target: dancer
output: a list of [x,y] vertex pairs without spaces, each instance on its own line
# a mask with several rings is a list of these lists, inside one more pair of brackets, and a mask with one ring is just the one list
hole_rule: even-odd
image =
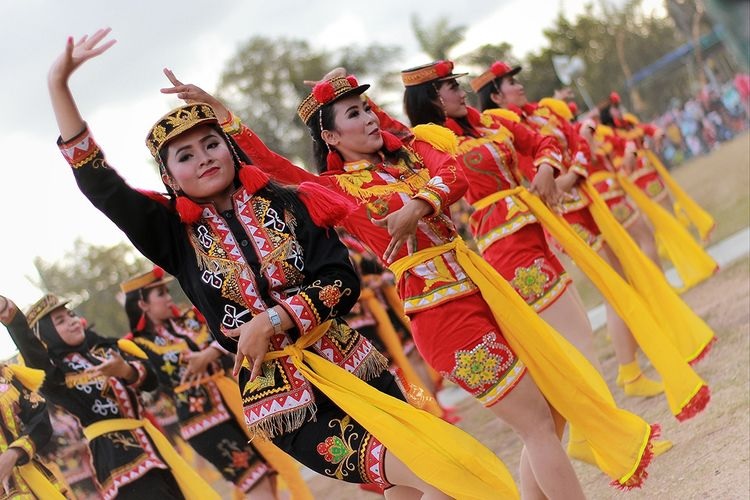
[[[623,486],[641,483],[643,470],[651,455],[649,444],[647,457],[638,452],[638,465],[632,463],[626,478],[613,472],[627,442],[645,429],[640,418],[616,409],[603,381],[583,357],[539,319],[491,268],[468,250],[454,230],[447,207],[462,196],[466,183],[449,150],[455,142],[450,133],[439,150],[440,139],[419,140],[422,129],[415,130],[416,140],[403,125],[405,142],[380,129],[378,116],[360,95],[370,86],[357,84],[355,77],[330,74],[323,78],[298,108],[298,114],[311,130],[320,176],[308,173],[267,148],[262,141],[218,102],[195,85],[184,85],[168,73],[174,87],[162,90],[188,100],[197,99],[210,102],[226,120],[226,127],[255,163],[276,178],[288,183],[316,181],[356,201],[360,208],[340,223],[344,228],[384,257],[399,280],[399,292],[411,321],[415,342],[426,361],[489,407],[497,415],[509,422],[524,439],[532,465],[523,468],[521,478],[522,495],[539,495],[540,488],[548,496],[582,497],[582,492],[556,434],[552,413],[536,385],[539,379],[545,396],[567,418],[587,428],[587,439],[603,444],[604,436],[591,431],[589,417],[600,412],[615,412],[605,419],[610,424],[618,419],[618,452],[599,454],[598,464]],[[574,387],[581,390],[576,405],[559,393]],[[568,374],[553,383],[552,371],[563,369]],[[531,337],[544,343],[545,347],[524,345]],[[541,363],[540,352],[545,352],[557,361]],[[633,442],[647,443],[643,434]],[[630,439],[619,433],[628,427]],[[527,369],[533,373],[533,378],[524,376]],[[563,378],[571,384],[558,384]],[[532,328],[539,336],[528,334]]]
[[[152,270],[139,274],[121,284],[121,289],[125,296],[125,307],[134,342],[145,351],[156,372],[160,384],[175,403],[182,438],[221,473],[224,479],[232,483],[241,495],[247,494],[252,498],[274,498],[274,470],[245,433],[241,411],[236,415],[227,399],[237,395],[239,390],[235,383],[224,375],[222,360],[226,351],[215,343],[211,343],[207,327],[193,313],[184,315],[179,314],[166,285],[173,279],[156,266]],[[287,482],[303,483],[297,471],[296,477],[287,478]],[[301,495],[312,497],[303,485]],[[293,474],[296,470],[293,463],[287,469]]]
[[104,338],[83,327],[81,320],[65,306],[68,302],[48,293],[34,304],[25,316],[8,298],[0,297],[0,309],[7,309],[3,321],[25,361],[30,367],[44,371],[45,378],[40,390],[47,400],[63,408],[78,419],[88,440],[97,483],[103,498],[141,499],[146,495],[161,495],[167,498],[218,498],[217,494],[183,461],[164,436],[143,418],[137,391],[156,389],[156,377],[152,369],[137,356],[146,356],[130,342]]
[[[588,209],[589,199],[579,191],[577,185],[588,176],[588,159],[580,144],[582,140],[568,121],[571,116],[569,108],[563,102],[547,98],[537,103],[528,101],[522,84],[514,77],[522,71],[520,66],[513,67],[505,62],[497,61],[486,71],[471,81],[471,86],[479,99],[479,110],[487,117],[493,116],[504,117],[512,123],[517,120],[529,130],[553,139],[562,153],[561,171],[556,181],[561,191],[568,193],[559,207],[563,216],[586,243],[599,253],[605,261],[622,275],[622,269],[617,258],[602,238],[601,233]],[[637,344],[626,324],[616,313],[611,304],[605,301],[608,328],[618,363],[618,381],[628,396],[653,396],[663,392],[662,384],[652,380],[643,374],[636,359]],[[517,155],[521,173],[533,172],[533,157],[521,153]],[[460,127],[461,117],[448,116],[447,123],[461,133],[466,134]],[[467,116],[475,116],[474,120],[480,130],[482,118],[477,119],[473,109],[466,107]],[[557,317],[548,318],[541,313],[555,327],[561,322]],[[558,331],[564,334],[569,330],[558,327]],[[467,158],[477,147],[466,151]],[[495,252],[504,251],[500,245]],[[508,170],[516,171],[510,164]]]
[[60,149],[71,166],[82,192],[126,233],[143,255],[173,275],[204,316],[218,343],[237,355],[233,372],[239,379],[246,423],[251,434],[268,437],[279,447],[316,472],[348,482],[384,484],[389,498],[422,493],[424,498],[516,496],[512,479],[495,455],[454,426],[408,405],[385,366],[385,358],[339,317],[351,308],[359,292],[359,281],[350,264],[346,250],[330,226],[350,211],[349,202],[313,183],[290,190],[272,182],[260,170],[242,161],[230,140],[222,133],[213,110],[207,104],[193,104],[177,108],[158,121],[148,134],[147,145],[158,165],[170,197],[152,198],[131,188],[108,164],[79,113],[67,83],[72,72],[85,61],[106,51],[115,41],[107,40],[108,28],[75,42],[69,38],[65,51],[50,68],[49,85],[53,107],[61,134]]
[[[37,392],[44,378],[44,372],[13,364],[0,364],[0,409],[2,413],[0,420],[0,484],[2,488],[1,498],[38,498],[63,500],[65,491],[55,476],[40,460],[37,451],[47,444],[52,434],[52,427],[44,398]],[[7,300],[0,299],[0,322],[7,324],[11,322],[13,310]]]

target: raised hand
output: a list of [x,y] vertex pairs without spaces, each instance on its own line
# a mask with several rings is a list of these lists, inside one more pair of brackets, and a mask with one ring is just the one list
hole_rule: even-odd
[[346,69],[343,67],[336,67],[327,73],[319,80],[304,80],[303,83],[308,86],[313,87],[319,82],[329,80],[335,77],[346,77]]
[[109,350],[107,360],[101,364],[88,369],[87,372],[95,377],[112,377],[121,378],[128,382],[133,382],[138,376],[136,369],[126,362],[118,352],[114,350]]
[[49,74],[50,83],[56,82],[61,83],[67,82],[70,75],[81,65],[86,61],[103,53],[116,43],[115,39],[104,41],[107,36],[110,32],[111,28],[98,29],[92,36],[84,35],[78,41],[74,43],[72,36],[68,38],[64,52],[54,61],[50,69]]
[[16,308],[15,304],[9,299],[1,295],[0,296],[0,323],[8,324],[12,318],[14,312]]
[[207,375],[209,366],[221,356],[221,352],[211,347],[207,347],[200,352],[187,351],[181,354],[181,361],[186,364],[185,370],[181,379],[181,384],[191,383]]
[[185,84],[180,81],[169,68],[164,68],[163,72],[173,86],[160,89],[163,94],[176,94],[177,97],[185,101],[186,104],[201,103],[209,104],[215,111],[221,124],[227,121],[231,118],[231,113],[223,104],[223,103],[201,88],[193,84]]
[[268,352],[270,339],[274,331],[273,327],[267,315],[262,313],[255,316],[248,322],[243,324],[237,328],[229,331],[224,331],[225,335],[232,338],[238,338],[237,350],[233,370],[233,376],[237,377],[244,360],[246,359],[251,367],[251,373],[250,380],[252,381],[260,374],[264,356]]

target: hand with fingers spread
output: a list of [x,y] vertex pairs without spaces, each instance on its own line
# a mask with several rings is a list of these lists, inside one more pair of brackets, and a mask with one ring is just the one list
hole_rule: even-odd
[[372,223],[379,227],[386,228],[391,238],[391,239],[382,257],[386,263],[390,263],[394,261],[401,248],[406,244],[408,254],[410,255],[417,250],[416,239],[416,231],[419,220],[433,212],[433,207],[421,199],[413,198],[400,209],[387,215],[387,216],[381,219],[372,219]]
[[14,468],[24,452],[18,448],[11,447],[0,454],[0,483],[2,484],[3,492],[3,498],[10,494],[10,486],[9,481]]
[[248,363],[251,367],[251,371],[250,380],[252,381],[260,374],[264,356],[268,352],[270,339],[274,332],[274,328],[266,314],[261,313],[255,316],[248,322],[235,329],[223,332],[227,337],[238,338],[238,343],[233,372],[233,376],[237,377],[244,360],[247,359]]
[[181,378],[181,384],[191,383],[199,379],[208,375],[208,367],[221,356],[221,352],[217,349],[209,346],[202,350],[197,352],[193,351],[186,351],[181,355],[181,359],[186,365],[184,372]]
[[529,190],[531,193],[536,194],[550,207],[557,207],[560,203],[561,199],[561,195],[555,182],[554,169],[551,165],[545,163],[540,165],[534,178],[530,185]]
[[135,381],[138,375],[137,370],[123,359],[118,351],[111,349],[107,352],[109,358],[103,363],[88,369],[86,372],[95,377],[111,377],[122,378],[128,383]]
[[64,52],[54,61],[48,73],[48,88],[53,108],[61,136],[64,140],[68,140],[81,132],[84,127],[84,122],[79,112],[76,104],[68,87],[68,81],[72,73],[86,61],[100,55],[116,43],[115,39],[105,40],[111,28],[98,29],[92,36],[85,35],[75,42],[71,36],[67,40]]
[[223,103],[207,92],[194,84],[185,84],[178,80],[172,71],[168,68],[164,68],[163,72],[173,86],[160,89],[163,94],[176,94],[177,97],[185,101],[186,104],[191,104],[199,102],[209,104],[216,113],[220,123],[228,122],[231,117],[231,113],[223,104]]
[[329,80],[335,77],[345,77],[347,76],[345,67],[336,67],[327,73],[319,80],[304,80],[303,83],[308,86],[313,87],[319,82]]

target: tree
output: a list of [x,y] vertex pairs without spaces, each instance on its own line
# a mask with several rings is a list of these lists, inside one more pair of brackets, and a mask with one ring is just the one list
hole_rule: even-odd
[[319,78],[334,67],[343,66],[364,81],[364,77],[374,69],[378,72],[378,83],[385,88],[389,88],[389,78],[383,70],[400,54],[399,48],[373,45],[362,48],[353,46],[334,52],[313,49],[306,41],[281,38],[276,40],[257,35],[244,43],[228,63],[221,76],[217,95],[229,105],[264,141],[270,148],[289,158],[312,165],[311,146],[307,130],[296,114],[296,107],[311,90],[302,81]]
[[66,252],[63,258],[56,262],[47,262],[37,257],[33,261],[40,278],[36,286],[48,293],[52,293],[72,300],[78,313],[88,321],[100,335],[112,337],[120,337],[129,330],[126,316],[123,308],[115,298],[120,291],[119,284],[134,275],[147,270],[151,267],[147,260],[140,256],[131,245],[123,242],[113,246],[99,246],[90,244],[79,238],[74,243],[73,251]]
[[494,62],[499,61],[513,62],[516,61],[512,53],[512,45],[507,42],[502,42],[496,45],[492,44],[486,44],[479,47],[468,53],[458,57],[456,60],[464,64],[477,67],[478,71],[482,72],[489,68]]
[[433,60],[444,60],[449,59],[449,51],[463,40],[466,26],[450,26],[448,17],[440,17],[433,23],[424,27],[416,14],[412,14],[411,19],[411,25],[415,36],[422,51],[426,54]]

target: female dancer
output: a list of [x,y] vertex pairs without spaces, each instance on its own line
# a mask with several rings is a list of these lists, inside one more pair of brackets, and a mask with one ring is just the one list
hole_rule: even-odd
[[[61,500],[65,498],[60,491],[61,487],[53,473],[44,466],[37,454],[38,450],[47,444],[52,435],[52,427],[45,400],[37,391],[43,380],[44,372],[12,364],[0,364],[0,411],[2,415],[0,419],[0,484],[2,488],[1,498],[39,498]],[[9,302],[0,303],[0,321],[7,325],[10,321],[12,311]]]
[[[61,134],[60,147],[85,195],[123,230],[144,255],[176,277],[189,299],[204,315],[213,335],[224,348],[237,354],[233,372],[239,379],[246,422],[251,433],[268,437],[284,451],[317,472],[349,482],[395,485],[385,493],[390,497],[420,493],[425,498],[446,498],[446,494],[483,498],[514,492],[509,476],[496,456],[457,428],[408,405],[385,366],[385,358],[338,317],[350,309],[359,294],[359,282],[344,247],[329,226],[349,211],[348,202],[314,184],[291,190],[271,182],[260,170],[241,161],[232,143],[222,132],[213,110],[206,103],[178,107],[157,122],[148,134],[147,145],[158,165],[171,198],[154,199],[128,186],[108,164],[78,111],[68,86],[69,76],[80,64],[108,49],[115,41],[105,41],[108,28],[74,44],[72,38],[49,72],[49,90]],[[422,429],[431,441],[413,440],[409,433]],[[417,467],[427,479],[418,478],[409,467]],[[443,493],[427,482],[439,484]]]
[[34,304],[25,316],[8,298],[0,297],[0,309],[6,309],[2,319],[26,363],[31,367],[44,371],[45,379],[40,391],[49,401],[63,408],[77,418],[87,438],[98,485],[103,498],[141,499],[150,495],[172,498],[218,498],[215,492],[182,460],[163,435],[142,418],[142,411],[137,394],[137,390],[153,390],[156,386],[156,376],[148,364],[126,353],[139,351],[130,342],[104,338],[83,327],[80,319],[66,307],[67,302],[48,294]]
[[[549,354],[564,340],[548,329],[498,277],[483,278],[476,262],[461,242],[449,217],[448,206],[460,198],[467,185],[452,155],[404,132],[405,143],[379,128],[380,118],[360,95],[370,86],[358,84],[354,78],[328,74],[298,108],[298,114],[311,130],[320,176],[310,174],[269,149],[213,98],[193,85],[183,85],[168,74],[175,87],[162,90],[188,100],[195,98],[210,102],[226,120],[226,128],[258,166],[286,183],[316,181],[356,201],[360,208],[340,223],[349,232],[384,257],[399,278],[399,292],[411,321],[415,343],[429,364],[473,395],[520,433],[526,447],[522,462],[521,485],[522,495],[581,498],[581,490],[557,436],[551,409],[535,384],[537,377],[544,383],[545,371],[565,366],[571,369],[565,379],[580,389],[591,381],[600,389],[606,387],[592,367],[566,342],[565,353],[541,366],[528,352],[517,336],[512,350],[497,323],[501,322],[517,332],[538,327],[546,332],[541,337],[551,339]],[[555,397],[555,390],[569,388],[568,384],[545,385],[545,394],[557,407],[573,400]],[[566,418],[576,420],[582,416],[578,404],[560,411]],[[513,351],[519,348],[525,352],[522,363]],[[643,462],[631,470],[640,476]],[[528,366],[535,377],[524,377]],[[583,369],[588,375],[577,378]],[[631,476],[633,484],[641,480]],[[453,138],[448,137],[447,150]]]
[[160,385],[171,395],[175,405],[180,427],[180,434],[199,454],[216,467],[225,479],[234,484],[238,491],[253,498],[275,499],[272,477],[274,472],[251,443],[243,430],[244,422],[238,423],[228,403],[223,399],[221,389],[216,381],[225,375],[220,359],[224,351],[218,347],[204,346],[210,338],[206,326],[193,317],[189,318],[179,315],[166,285],[172,278],[165,275],[161,268],[155,267],[150,271],[140,274],[121,284],[121,289],[125,294],[125,307],[134,341],[147,355],[156,372]]
[[[571,196],[560,205],[564,217],[584,240],[597,251],[602,258],[622,275],[622,270],[618,260],[601,236],[599,229],[588,209],[588,199],[576,189],[576,185],[587,176],[588,159],[581,147],[581,140],[564,115],[569,109],[560,101],[550,102],[546,99],[539,103],[530,103],[525,94],[523,85],[514,77],[522,70],[520,66],[512,67],[507,63],[499,61],[471,82],[472,89],[477,93],[479,100],[479,110],[489,117],[495,110],[506,109],[516,114],[505,116],[520,119],[519,125],[553,139],[559,147],[563,157],[561,164],[564,171],[556,178],[562,192],[570,192]],[[606,302],[607,323],[618,364],[618,382],[624,386],[625,394],[631,396],[653,396],[664,391],[662,385],[643,375],[636,359],[637,344],[627,326],[616,313],[610,304]],[[477,129],[469,128],[467,133],[460,127],[462,110],[458,109],[453,116],[448,116],[445,121],[463,134],[476,133]],[[548,316],[541,312],[542,317],[549,320],[564,335],[568,330],[557,324],[565,316],[556,315]],[[527,156],[528,152],[521,151],[517,156],[519,163],[527,165],[520,171],[527,172],[532,171],[527,164],[535,159]],[[487,252],[502,252],[508,249],[499,244],[495,249],[487,248]],[[466,152],[467,160],[471,158],[471,153],[481,149],[476,147]],[[466,108],[467,116],[473,116],[473,110]],[[511,164],[507,167],[511,172],[516,171]],[[511,154],[506,158],[510,159],[517,155]],[[483,172],[477,175],[489,175]],[[576,293],[576,302],[580,303]]]

